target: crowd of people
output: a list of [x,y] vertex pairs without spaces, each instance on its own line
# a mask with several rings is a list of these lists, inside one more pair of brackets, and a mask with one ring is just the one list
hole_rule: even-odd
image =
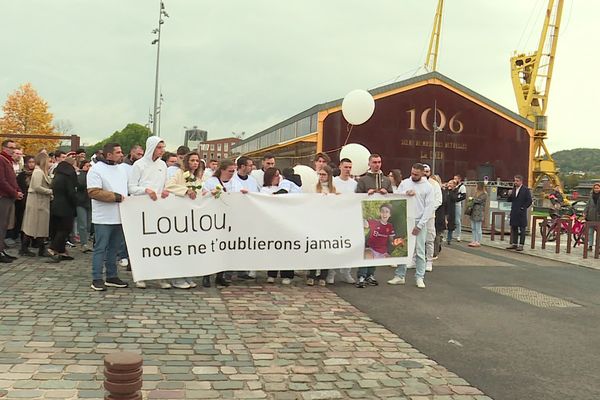
[[[258,192],[276,195],[305,192],[343,195],[353,193],[403,194],[415,198],[415,225],[409,233],[414,236],[415,249],[411,263],[397,267],[389,284],[404,284],[407,268],[415,268],[416,287],[425,288],[425,273],[433,270],[433,263],[442,249],[442,244],[451,245],[453,241],[461,241],[463,215],[468,215],[471,222],[472,240],[468,246],[481,247],[482,225],[487,199],[487,192],[483,182],[479,182],[473,195],[469,197],[461,176],[457,175],[445,183],[427,164],[414,163],[409,176],[403,179],[401,170],[393,169],[386,176],[382,169],[382,159],[377,153],[369,156],[369,170],[360,177],[352,176],[352,160],[344,158],[335,166],[326,153],[318,153],[313,160],[317,184],[309,187],[291,168],[278,169],[274,155],[266,154],[258,167],[250,158],[242,156],[235,160],[202,160],[198,153],[182,145],[173,153],[166,152],[165,140],[153,135],[147,141],[145,149],[139,145],[132,146],[126,156],[118,143],[108,143],[88,161],[85,150],[67,153],[60,151],[49,153],[43,150],[34,156],[23,155],[14,140],[3,140],[0,161],[0,263],[9,263],[17,258],[6,251],[6,245],[13,245],[20,241],[19,255],[26,257],[44,257],[50,264],[74,259],[67,249],[78,246],[82,252],[92,252],[92,289],[102,291],[109,287],[125,288],[129,284],[119,278],[117,265],[131,269],[127,248],[123,235],[118,204],[130,196],[148,196],[153,200],[170,196],[195,198],[208,194],[218,196],[221,191],[247,193]],[[511,213],[511,249],[523,250],[527,220],[527,209],[531,204],[531,193],[523,184],[523,178],[516,175],[514,188],[509,198],[513,205]],[[305,281],[308,286],[333,284],[336,278],[359,288],[378,285],[374,267],[359,267],[354,278],[350,268],[309,270]],[[367,224],[366,258],[389,258],[388,249],[396,234],[389,220],[390,211],[382,206],[379,220]],[[215,285],[228,286],[235,275],[239,279],[256,279],[255,271],[219,272],[214,278]],[[168,281],[160,280],[154,283],[162,288],[188,289],[198,285],[191,277]],[[596,184],[586,212],[588,220],[600,220],[598,203],[600,194],[600,185]],[[273,284],[279,276],[283,285],[289,285],[295,277],[294,270],[268,270],[267,282]],[[204,275],[202,285],[209,288],[213,278]],[[139,281],[134,283],[139,289],[147,288],[147,282]]]

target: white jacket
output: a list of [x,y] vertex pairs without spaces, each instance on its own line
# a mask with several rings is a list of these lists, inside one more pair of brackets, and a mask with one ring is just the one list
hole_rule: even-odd
[[143,157],[134,163],[128,183],[129,195],[144,195],[146,189],[150,189],[159,195],[165,187],[167,175],[167,165],[160,157],[152,161],[152,157],[157,146],[161,142],[165,141],[157,136],[151,136],[147,139],[145,153]]

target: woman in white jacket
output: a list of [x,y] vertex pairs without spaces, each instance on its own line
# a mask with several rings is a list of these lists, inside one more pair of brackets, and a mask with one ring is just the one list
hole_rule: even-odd
[[[198,153],[194,152],[190,152],[184,157],[182,166],[167,183],[164,189],[180,197],[188,196],[190,199],[195,200],[198,194],[203,192],[201,190],[203,180],[204,168]],[[175,279],[171,282],[174,287],[182,289],[194,288],[198,285],[190,278],[181,278]]]

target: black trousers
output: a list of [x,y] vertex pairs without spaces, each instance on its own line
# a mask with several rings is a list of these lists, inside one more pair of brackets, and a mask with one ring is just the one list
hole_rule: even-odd
[[274,270],[270,270],[267,272],[267,276],[270,277],[276,278],[279,271],[281,278],[286,278],[293,279],[294,275],[294,271],[292,270],[284,270],[280,271]]
[[329,269],[321,269],[319,275],[315,274],[317,270],[311,270],[309,271],[308,278],[316,279],[321,280],[325,280],[328,274]]
[[511,226],[511,238],[510,242],[515,245],[520,244],[522,247],[525,243],[525,238],[526,226]]
[[65,244],[69,237],[73,227],[74,221],[74,217],[59,217],[55,216],[53,219],[54,229],[54,235],[50,247],[52,250],[58,253],[66,253]]

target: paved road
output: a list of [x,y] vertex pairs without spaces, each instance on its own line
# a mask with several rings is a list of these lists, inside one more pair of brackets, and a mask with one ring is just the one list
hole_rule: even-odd
[[[529,399],[533,400],[600,399],[600,272],[557,262],[490,248],[470,249],[463,244],[444,250],[433,271],[426,277],[427,289],[421,290],[414,286],[411,271],[406,286],[393,286],[383,283],[392,276],[392,268],[379,268],[377,273],[381,286],[357,289],[349,285],[337,285],[333,288],[339,295],[430,357],[470,382],[491,397],[498,400]],[[572,302],[581,307],[555,308],[542,308],[501,295],[483,287],[522,287]]]
[[299,278],[290,286],[268,285],[262,273],[260,283],[238,282],[226,289],[162,290],[152,286],[147,289],[111,289],[101,294],[90,289],[90,257],[73,250],[76,261],[46,264],[39,259],[21,259],[13,264],[0,266],[0,399],[102,399],[103,358],[106,353],[125,350],[141,353],[144,358],[144,379],[143,394],[145,399],[257,399],[290,400],[340,399],[437,400],[491,400],[486,395],[452,372],[431,360],[396,335],[375,322],[326,287],[306,287]]

